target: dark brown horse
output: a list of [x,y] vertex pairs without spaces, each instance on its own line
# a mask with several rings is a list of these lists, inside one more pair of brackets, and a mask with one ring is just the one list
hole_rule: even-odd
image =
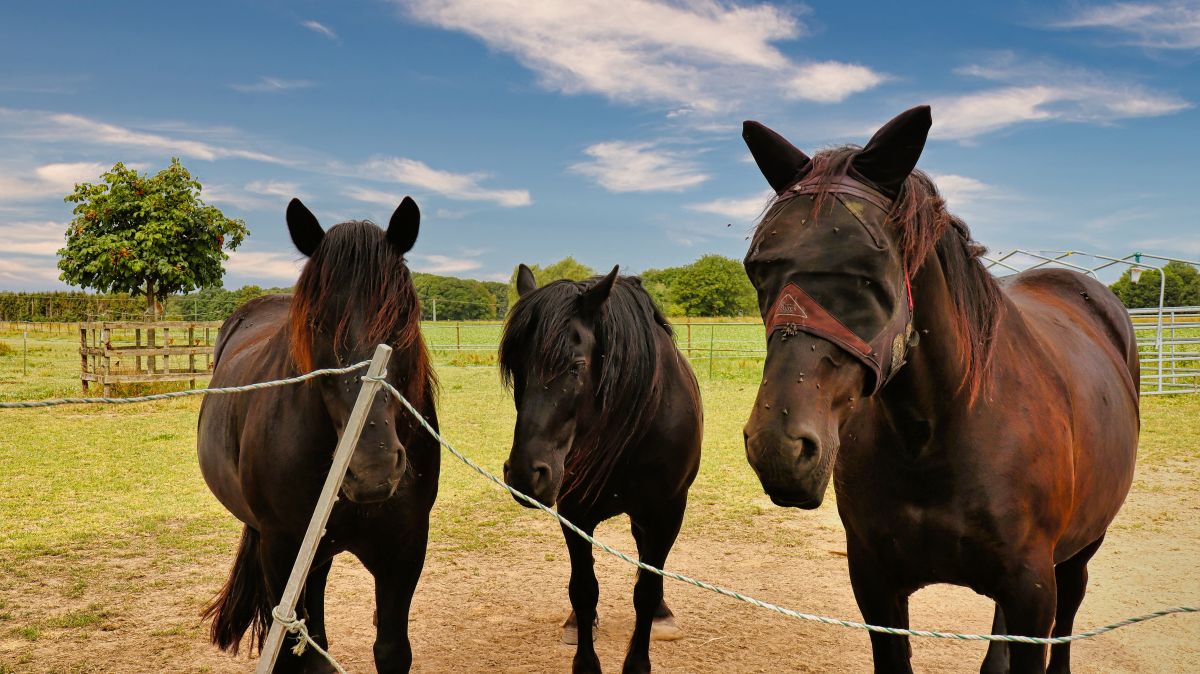
[[[506,323],[499,353],[504,380],[513,389],[517,414],[512,451],[503,468],[507,484],[549,506],[557,504],[559,512],[590,534],[600,522],[622,513],[628,513],[641,561],[662,568],[680,529],[690,488],[699,467],[703,421],[698,386],[688,362],[676,347],[671,328],[636,277],[618,277],[616,267],[608,275],[581,282],[555,281],[538,289],[530,269],[521,264],[516,282],[520,296]],[[564,527],[571,564],[569,595],[573,610],[565,626],[564,641],[578,643],[573,665],[574,672],[599,672],[601,666],[593,645],[598,588],[590,544]],[[624,664],[624,672],[650,672],[649,646],[653,631],[672,639],[677,628],[663,598],[662,577],[639,571],[634,591],[635,625]]]
[[[972,241],[965,225],[949,214],[929,177],[914,169],[932,123],[928,106],[905,112],[880,129],[864,148],[844,147],[808,157],[777,134],[754,122],[747,122],[743,134],[762,172],[779,195],[756,230],[745,261],[769,333],[762,385],[745,431],[747,456],[768,495],[780,506],[819,507],[832,473],[845,530],[852,586],[863,617],[868,623],[907,628],[910,593],[935,582],[964,585],[996,601],[994,632],[1040,637],[1068,635],[1085,590],[1088,566],[1131,485],[1139,430],[1138,355],[1130,319],[1118,300],[1102,283],[1068,270],[1036,270],[995,281],[977,260],[984,250]],[[992,643],[982,668],[986,672],[1044,672],[1044,646]],[[876,672],[910,672],[908,638],[871,633]],[[1052,647],[1050,671],[1069,672],[1069,644]]]
[[[217,341],[213,387],[280,379],[313,369],[344,366],[369,359],[379,342],[394,346],[386,377],[435,425],[435,381],[420,331],[420,307],[403,257],[418,237],[419,209],[406,197],[393,214],[386,233],[370,222],[345,222],[324,232],[313,215],[296,199],[288,205],[287,222],[293,243],[308,259],[292,296],[268,296],[244,304],[223,325]],[[356,399],[363,371],[337,377],[321,377],[301,384],[205,399],[200,414],[198,444],[201,470],[212,492],[246,526],[228,582],[204,613],[212,620],[211,639],[218,647],[236,652],[245,633],[250,631],[250,646],[259,648],[285,584],[332,459],[332,453]],[[407,632],[409,606],[423,566],[431,508],[436,497],[440,457],[438,444],[383,390],[373,402],[359,442],[306,583],[297,612],[317,642],[325,647],[324,591],[333,556],[346,550],[354,554],[375,577],[377,626],[374,654],[379,672],[408,672],[412,658]],[[333,671],[311,648],[301,658],[284,648],[275,671]]]

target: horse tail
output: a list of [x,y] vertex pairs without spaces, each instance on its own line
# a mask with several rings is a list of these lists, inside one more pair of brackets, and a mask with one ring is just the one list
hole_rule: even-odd
[[259,556],[260,544],[260,534],[250,526],[245,526],[229,578],[211,603],[205,607],[201,615],[204,620],[211,619],[210,636],[211,642],[222,650],[237,654],[244,634],[250,631],[250,648],[260,651],[271,621],[271,602],[269,590]]

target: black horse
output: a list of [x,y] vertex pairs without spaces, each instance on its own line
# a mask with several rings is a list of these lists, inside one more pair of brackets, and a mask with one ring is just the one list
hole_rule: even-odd
[[[508,484],[549,506],[557,503],[560,512],[590,534],[601,521],[627,512],[641,561],[661,568],[680,530],[690,486],[699,467],[703,421],[698,385],[686,359],[676,347],[671,328],[636,277],[618,277],[616,267],[608,275],[579,282],[559,280],[538,289],[531,270],[521,264],[516,282],[520,297],[506,323],[499,353],[503,378],[513,391],[518,413],[512,450],[503,470]],[[569,593],[573,611],[565,626],[564,641],[578,643],[573,665],[574,672],[599,672],[601,668],[593,644],[598,591],[591,546],[579,536],[563,528],[572,564]],[[662,577],[639,571],[634,591],[636,622],[624,664],[624,672],[650,672],[649,646],[653,630],[676,631],[672,614],[663,601]]]
[[[747,456],[775,504],[801,508],[819,507],[832,474],[846,534],[850,579],[864,620],[881,626],[908,627],[908,596],[927,584],[950,583],[969,587],[996,601],[993,631],[1035,637],[1068,635],[1086,588],[1088,561],[1099,547],[1132,482],[1139,428],[1139,356],[1129,315],[1114,294],[1096,280],[1068,270],[1037,269],[996,281],[977,259],[985,250],[971,239],[966,224],[949,214],[931,179],[915,169],[932,122],[928,106],[904,112],[880,129],[864,148],[842,146],[810,158],[764,126],[747,121],[744,136],[761,170],[779,195],[755,233],[745,261],[769,333],[762,385],[745,431]],[[983,665],[984,672],[1045,672],[1044,646],[993,642]],[[908,637],[871,633],[876,672],[911,672]],[[1070,644],[1053,646],[1049,671],[1070,672]]]
[[[420,330],[420,306],[403,257],[417,238],[420,214],[416,203],[406,197],[393,214],[386,233],[370,222],[345,222],[324,232],[313,215],[296,199],[287,208],[287,222],[293,243],[308,259],[292,296],[269,296],[246,303],[222,326],[216,349],[212,386],[229,386],[282,378],[313,369],[343,366],[369,359],[379,342],[394,346],[386,377],[436,426],[434,377]],[[346,376],[322,377],[300,384],[205,399],[200,411],[198,445],[201,470],[213,494],[246,525],[228,582],[207,609],[213,644],[236,653],[247,630],[251,646],[260,648],[331,463],[332,454],[355,402],[364,370]],[[376,663],[379,672],[407,672],[413,659],[407,632],[409,606],[424,563],[430,511],[436,497],[440,457],[438,444],[383,390],[372,403],[365,426],[311,570],[297,612],[318,644],[327,647],[323,610],[325,582],[335,554],[349,550],[375,577],[377,618]],[[284,648],[275,671],[333,671],[311,648],[301,657]]]

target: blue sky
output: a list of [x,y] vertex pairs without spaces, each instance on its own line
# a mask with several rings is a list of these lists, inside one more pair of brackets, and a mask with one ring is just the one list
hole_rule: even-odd
[[0,14],[0,145],[0,289],[60,289],[54,258],[71,211],[61,200],[77,180],[93,181],[117,160],[155,172],[177,155],[205,185],[204,198],[247,222],[252,234],[229,263],[225,286],[291,284],[299,267],[283,223],[284,204],[298,194],[326,226],[351,218],[384,222],[404,194],[416,197],[424,215],[420,237],[409,258],[413,269],[483,279],[506,279],[516,262],[546,263],[570,254],[600,270],[618,263],[630,271],[679,264],[711,252],[741,258],[749,228],[768,195],[740,139],[740,121],[758,118],[807,151],[842,142],[860,142],[895,113],[922,102],[932,104],[935,130],[919,166],[936,177],[953,210],[994,250],[1075,248],[1120,256],[1138,250],[1200,259],[1200,224],[1194,207],[1200,168],[1200,2],[807,3],[617,0],[490,0],[322,2],[216,2],[6,3]]

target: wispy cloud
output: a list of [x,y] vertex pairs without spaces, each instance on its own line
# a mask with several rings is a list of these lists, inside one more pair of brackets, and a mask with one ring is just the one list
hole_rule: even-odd
[[1062,29],[1099,29],[1129,35],[1124,44],[1154,49],[1168,49],[1175,50],[1200,49],[1200,3],[1191,0],[1171,2],[1125,2],[1078,7],[1072,15],[1050,23],[1048,27]]
[[304,27],[327,38],[334,40],[339,40],[337,33],[329,27],[315,20],[305,20],[300,24]]
[[952,211],[966,208],[983,198],[988,198],[996,194],[996,190],[992,187],[975,178],[956,174],[930,174],[939,191]]
[[237,250],[229,253],[229,259],[225,264],[226,271],[236,274],[256,278],[266,278],[290,282],[294,282],[298,277],[304,261],[298,252],[286,253],[271,251],[257,251]]
[[709,201],[687,205],[686,208],[693,211],[717,215],[724,217],[732,222],[747,223],[753,222],[761,216],[766,206],[774,195],[769,189],[748,197],[738,198],[721,198]]
[[230,85],[232,89],[245,93],[281,93],[292,90],[310,88],[314,86],[314,82],[307,80],[290,80],[266,76],[262,76],[257,82],[246,84],[234,84]]
[[705,113],[731,110],[746,100],[766,95],[833,103],[878,84],[884,77],[863,66],[833,62],[792,61],[774,43],[800,38],[808,31],[800,18],[807,10],[799,5],[783,8],[764,3],[751,4],[717,0],[685,0],[681,2],[657,2],[650,0],[577,0],[569,3],[520,0],[397,0],[415,20],[474,36],[492,48],[511,55],[539,76],[542,86],[568,94],[595,93],[620,102],[665,104]]
[[65,244],[66,225],[64,223],[48,221],[36,221],[32,222],[15,222],[10,224],[0,225],[0,240],[5,241],[0,254],[38,256],[54,256]]
[[1119,81],[1095,72],[1051,63],[1021,61],[1010,54],[1001,54],[988,62],[957,69],[958,74],[998,83],[995,87],[959,95],[936,98],[932,101],[934,116],[933,136],[945,139],[968,139],[1018,124],[1051,121],[1086,123],[1110,123],[1122,119],[1160,116],[1175,113],[1191,107],[1189,102],[1173,94],[1154,91],[1136,83]]
[[288,164],[284,159],[249,148],[173,136],[154,131],[140,130],[114,124],[75,114],[22,109],[0,108],[0,135],[14,139],[88,146],[105,146],[147,150],[170,155],[177,155],[209,161],[228,158],[236,158],[276,164]]
[[[487,173],[457,173],[433,168],[421,161],[402,157],[376,157],[349,171],[352,175],[383,182],[391,182],[431,192],[455,200],[491,202],[504,207],[520,207],[532,204],[531,194],[526,189],[498,189],[483,187],[480,183],[490,177]],[[346,194],[362,201],[378,203],[385,193],[376,190],[358,187],[349,189]]]
[[43,199],[50,197],[64,197],[74,189],[75,184],[82,182],[96,182],[111,166],[93,162],[69,162],[48,164],[28,169],[9,167],[0,167],[0,203],[22,202]]
[[704,182],[711,177],[702,171],[694,161],[676,152],[660,149],[653,143],[640,142],[611,141],[593,144],[584,151],[591,159],[570,166],[572,171],[590,178],[611,192],[681,191]]
[[456,257],[434,254],[414,254],[408,256],[410,265],[414,270],[427,273],[444,274],[460,273],[477,269],[482,266],[482,262],[470,256]]
[[298,183],[282,181],[264,180],[266,181],[253,181],[245,185],[245,190],[250,193],[269,196],[275,196],[290,199],[294,197],[299,198],[305,198]]
[[32,283],[39,287],[44,287],[48,284],[61,286],[59,279],[59,272],[54,263],[43,258],[10,257],[0,252],[0,280],[6,284],[15,287],[31,287]]

